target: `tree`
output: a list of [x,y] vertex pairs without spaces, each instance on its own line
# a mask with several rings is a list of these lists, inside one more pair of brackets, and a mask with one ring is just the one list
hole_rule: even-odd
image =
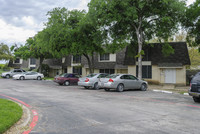
[[6,44],[2,43],[0,45],[0,60],[9,60],[13,58],[13,57],[8,46]]
[[[89,4],[89,15],[93,17],[93,21],[96,21],[101,27],[101,29],[108,32],[107,37],[111,39],[108,40],[115,42],[110,44],[116,46],[122,42],[126,42],[133,45],[137,44],[138,48],[138,55],[137,53],[138,61],[138,76],[140,80],[142,76],[142,56],[144,52],[142,48],[146,41],[156,37],[161,41],[164,41],[178,30],[178,23],[184,14],[185,6],[185,0],[122,0],[100,0],[102,1],[96,0],[92,0]],[[164,48],[169,48],[170,46],[166,44]]]
[[46,33],[45,34],[45,30],[44,30],[40,32],[33,37],[31,37],[26,40],[26,44],[24,46],[22,45],[19,47],[15,46],[17,45],[11,47],[11,49],[15,51],[14,52],[15,57],[19,57],[26,60],[26,59],[31,58],[35,58],[40,60],[40,63],[38,68],[40,73],[42,72],[42,67],[41,69],[42,63],[43,62],[45,58],[51,58],[53,57],[43,45],[43,42],[39,40],[42,37],[40,36],[44,37]]
[[94,64],[93,58],[94,52],[102,52],[101,44],[103,40],[101,35],[102,35],[101,31],[97,31],[97,29],[96,25],[91,22],[89,16],[87,16],[85,11],[74,10],[70,11],[64,8],[56,8],[49,12],[48,13],[49,16],[48,21],[46,24],[46,28],[48,32],[49,38],[46,42],[50,43],[48,45],[49,49],[54,56],[61,57],[66,56],[70,54],[75,55],[83,55],[87,59],[89,67],[90,73],[94,72]]
[[200,53],[197,51],[199,50],[193,47],[191,48],[189,48],[189,54],[191,63],[190,68],[195,69],[197,69],[200,65]]
[[183,26],[186,28],[187,32],[187,40],[190,46],[198,47],[200,52],[200,30],[199,32],[200,26],[200,0],[196,0],[195,2],[188,7],[186,11],[186,15],[183,21]]

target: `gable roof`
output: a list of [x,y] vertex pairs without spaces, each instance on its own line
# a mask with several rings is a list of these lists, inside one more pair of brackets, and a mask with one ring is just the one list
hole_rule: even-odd
[[[169,42],[171,43],[167,43],[174,49],[174,54],[170,54],[169,56],[165,57],[162,52],[162,45],[163,47],[164,43],[155,43],[149,44],[144,46],[143,49],[145,53],[145,60],[143,57],[143,61],[151,61],[152,65],[165,65],[169,64],[170,66],[173,62],[173,64],[184,65],[190,65],[190,60],[188,52],[188,50],[186,42]],[[125,59],[124,64],[127,65],[135,65],[136,61],[136,60],[133,55],[131,57],[130,55],[130,51],[132,51],[132,53],[136,53],[134,52],[134,48],[132,46],[132,50],[129,45],[126,49],[125,55]]]

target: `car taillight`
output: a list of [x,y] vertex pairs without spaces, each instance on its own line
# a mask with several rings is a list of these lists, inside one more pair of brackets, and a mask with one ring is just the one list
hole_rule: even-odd
[[115,82],[111,79],[109,79],[109,82]]
[[85,82],[89,82],[89,80],[90,79],[86,78]]

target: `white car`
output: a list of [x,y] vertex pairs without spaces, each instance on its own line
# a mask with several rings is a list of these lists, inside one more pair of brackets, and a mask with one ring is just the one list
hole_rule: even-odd
[[44,77],[44,75],[40,73],[36,72],[24,72],[26,73],[18,74],[15,75],[14,74],[13,79],[19,80],[32,79],[42,80]]

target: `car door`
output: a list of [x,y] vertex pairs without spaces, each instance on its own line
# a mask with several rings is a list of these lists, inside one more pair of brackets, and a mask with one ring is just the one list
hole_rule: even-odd
[[30,79],[30,77],[31,73],[29,72],[24,75],[25,79]]
[[122,75],[120,78],[120,79],[119,83],[123,83],[125,89],[129,89],[130,85],[130,80],[128,75]]
[[130,83],[130,89],[139,89],[141,84],[135,76],[131,75],[129,75],[129,78],[131,82]]

